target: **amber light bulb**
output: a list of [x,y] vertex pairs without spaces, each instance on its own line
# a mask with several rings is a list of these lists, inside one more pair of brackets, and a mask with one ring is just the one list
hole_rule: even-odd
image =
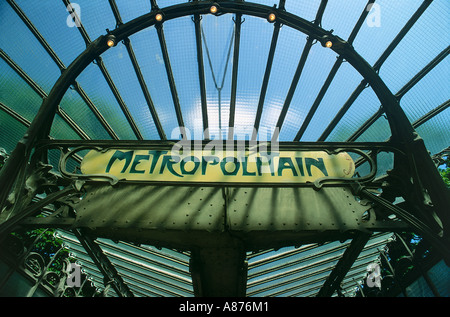
[[274,13],[270,13],[268,17],[268,21],[270,22],[274,22],[276,19],[276,15]]
[[217,13],[218,9],[216,5],[215,7],[214,5],[210,7],[210,12],[214,14]]
[[163,15],[159,13],[158,14],[157,13],[155,17],[156,21],[158,21],[159,22],[163,20]]
[[325,47],[330,48],[334,45],[333,44],[332,41],[328,41],[325,43]]
[[113,47],[115,45],[115,41],[112,39],[108,39],[107,42],[107,46],[109,47]]

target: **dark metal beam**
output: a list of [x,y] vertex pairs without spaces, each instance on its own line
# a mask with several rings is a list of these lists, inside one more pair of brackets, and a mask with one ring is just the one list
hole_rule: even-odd
[[[406,84],[394,95],[399,100],[411,89],[423,78],[432,70],[442,61],[449,55],[450,51],[450,45],[442,51],[429,63],[422,69]],[[376,112],[359,128],[351,135],[347,141],[352,142],[358,138],[375,122],[384,114],[383,107],[380,107],[377,112]]]
[[328,297],[332,296],[334,292],[338,289],[342,281],[351,267],[362,251],[369,240],[371,235],[360,231],[352,241],[350,245],[346,250],[337,264],[327,279],[318,293],[316,297]]
[[[367,189],[359,186],[354,186],[354,193],[363,197],[394,214],[400,219],[404,221],[413,228],[414,231],[425,239],[442,255],[444,260],[448,263],[450,262],[449,232],[447,231],[449,222],[448,211],[446,209],[444,215],[439,212],[440,220],[442,221],[444,229],[444,236],[441,238],[441,232],[435,233],[437,229],[432,227],[427,223],[426,223],[412,213],[405,210],[380,196],[376,195]],[[428,162],[433,164],[431,160],[421,160],[420,154],[416,157],[422,161],[418,161],[418,164]],[[450,200],[448,195],[443,194],[441,197],[442,201],[447,202]],[[438,193],[439,191],[438,186],[433,193]],[[440,182],[435,182],[436,185],[440,186]],[[429,175],[431,180],[432,180],[433,175]],[[427,178],[422,178],[425,182]],[[445,189],[448,194],[448,188]],[[417,144],[417,148],[419,148],[419,144]],[[430,185],[426,184],[427,188]],[[438,173],[436,174],[440,177]]]
[[[385,61],[394,50],[400,42],[429,6],[433,0],[425,0],[422,4],[409,20],[382,54],[377,61],[373,66],[373,68],[377,73]],[[319,138],[318,141],[324,141],[331,133],[346,113],[351,106],[362,92],[367,86],[368,84],[366,79],[363,79],[356,89],[342,107],[330,123]]]
[[172,98],[174,104],[177,121],[184,139],[186,138],[186,134],[184,130],[185,127],[178,95],[171,65],[166,42],[162,23],[157,23],[155,26],[156,28],[160,44],[162,54],[167,75]]
[[347,142],[353,142],[355,141],[368,129],[384,114],[383,108],[381,106],[367,121],[350,136],[347,140]]
[[[320,91],[303,122],[294,140],[299,142],[310,123],[314,115],[323,99],[335,76],[340,67],[344,61],[343,57],[339,56],[337,60],[333,66],[327,78]],[[366,18],[369,12],[367,9],[367,7],[375,2],[375,0],[369,0],[362,13],[360,17],[352,31],[347,42],[350,44],[352,44],[355,38]]]
[[[252,135],[252,140],[257,140],[257,135],[259,128],[267,90],[275,53],[276,48],[278,40],[280,28],[281,28],[281,25],[277,20],[274,24],[274,28],[266,66],[263,80],[259,99],[255,118],[253,134]],[[279,4],[279,10],[285,10],[285,0],[281,0]]]
[[99,245],[95,241],[93,238],[80,229],[72,229],[73,232],[84,248],[104,277],[104,285],[106,286],[111,285],[116,292],[119,297],[135,297],[131,291],[108,258],[103,252]]
[[234,137],[235,114],[236,104],[237,85],[238,71],[239,58],[240,44],[240,39],[242,20],[242,14],[235,14],[235,28],[233,60],[232,77],[231,84],[230,107],[229,119],[228,128],[229,126],[228,135],[228,139],[233,141]]
[[[0,102],[0,109],[24,126],[27,128],[31,125],[31,121],[30,121],[6,105],[4,103]],[[61,109],[59,109],[57,113],[61,118],[67,122],[74,121]],[[77,155],[73,157],[77,162],[81,162],[82,158],[78,155]],[[85,135],[86,136],[81,138],[84,140],[90,140],[89,136]],[[49,136],[49,140],[54,140],[53,136]],[[77,133],[82,135],[83,131],[78,131]],[[76,122],[72,122],[73,125],[76,126]]]
[[[0,48],[0,56],[29,86],[43,99],[47,98],[48,96],[46,92],[16,63]],[[57,113],[77,134],[79,136],[83,139],[91,139],[88,135],[69,115],[58,106]]]
[[144,139],[139,129],[128,108],[120,94],[111,77],[101,57],[96,59],[96,63],[100,69],[108,85],[126,118],[130,126],[137,138],[137,139],[142,140]]
[[[37,29],[28,18],[25,14],[20,8],[13,0],[9,0],[9,3],[25,24],[27,27],[29,29],[62,71],[66,69],[65,65],[62,62],[57,55]],[[76,90],[80,95],[85,102],[89,107],[108,133],[112,138],[117,138],[117,136],[92,102],[87,96],[84,92],[79,84],[75,83]],[[81,128],[77,125],[75,121],[70,118],[63,110],[60,114],[63,119],[75,130],[80,137],[85,138],[87,137],[87,134],[83,132]],[[46,93],[41,89],[36,89],[35,85],[31,84],[32,88],[43,98],[47,97]],[[90,43],[90,39],[87,37],[87,43]],[[87,36],[87,34],[84,30],[83,35]],[[58,108],[58,112],[59,110],[62,108]],[[68,5],[68,1],[66,5]],[[24,78],[28,82],[28,80]]]
[[308,127],[313,117],[319,106],[336,74],[342,64],[344,60],[340,55],[337,60],[333,66],[327,78],[309,111],[304,120],[301,126],[294,139],[294,141],[300,141],[300,140]]
[[81,139],[86,140],[87,140],[91,139],[89,135],[82,129],[79,126],[76,121],[71,118],[62,108],[58,106],[58,110],[57,108],[56,112],[81,138]]
[[430,62],[422,69],[406,84],[398,91],[395,95],[399,100],[412,88],[423,78],[431,71],[442,61],[449,55],[450,51],[450,46],[448,46],[443,50]]
[[[28,161],[33,151],[37,141],[47,138],[50,132],[60,102],[67,91],[80,73],[98,56],[108,49],[105,36],[101,36],[91,44],[80,56],[78,56],[75,60],[61,75],[46,98],[43,100],[42,104],[23,138],[20,140],[3,167],[0,172],[0,210],[4,205],[6,200],[14,183],[18,179],[17,175],[27,168],[32,168],[28,165]],[[22,183],[24,179],[19,179]]]
[[80,83],[76,82],[73,85],[74,90],[78,93],[83,100],[88,106],[103,127],[106,131],[113,139],[118,140],[119,138],[107,121],[98,109],[90,99],[87,95],[86,93],[79,84]]
[[[131,127],[137,138],[142,141],[143,137],[139,129],[130,112],[113,81],[103,62],[101,58],[97,58],[97,63],[118,103],[121,108]],[[116,21],[116,28],[122,24],[123,24],[121,16],[117,6],[115,0],[109,0],[109,3],[115,17]]]
[[7,1],[28,28],[51,57],[60,69],[62,72],[65,68],[65,66],[61,60],[47,42],[42,35],[32,23],[21,9],[15,2],[14,0],[7,0]]
[[[85,42],[87,48],[91,42],[91,40],[86,30],[83,25],[83,24],[79,23],[81,24],[76,26],[82,36],[82,37]],[[77,13],[74,9],[73,11],[69,12],[73,18],[74,18],[78,21],[81,21],[80,17],[78,17]],[[66,8],[72,7],[72,6],[69,0],[62,0]]]
[[[276,125],[274,134],[271,140],[278,140],[278,134],[281,129],[288,111],[291,102],[295,92],[309,53],[313,44],[314,40],[311,36],[308,36],[307,41],[305,45],[301,56],[295,73],[283,106]],[[314,21],[314,25],[319,26],[321,23],[322,17],[328,1],[326,0],[322,0],[317,13]]]
[[194,295],[198,297],[244,297],[246,293],[247,275],[247,264],[245,260],[245,249],[241,246],[232,246],[228,248],[201,248],[198,250],[193,250],[191,253],[190,269],[192,277],[194,291]]
[[[97,65],[98,65],[110,88],[117,101],[123,112],[133,131],[138,139],[143,139],[143,138],[135,122],[130,113],[128,108],[122,98],[118,90],[114,84],[100,56],[97,60]],[[92,42],[84,26],[80,23],[80,27],[77,27],[81,35],[87,46]],[[62,0],[67,8],[70,4],[70,0]],[[108,132],[113,138],[119,138],[111,134],[112,131],[107,130]],[[84,96],[88,96],[85,94],[81,96],[84,100]],[[76,16],[76,11],[71,13]]]
[[206,89],[204,69],[203,53],[201,27],[201,17],[198,13],[194,15],[195,33],[196,40],[197,58],[198,70],[200,90],[201,101],[202,115],[203,128],[204,134],[204,139],[207,140],[210,138],[209,131],[208,115],[207,106]]
[[127,38],[122,41],[126,47],[131,61],[134,69],[142,91],[148,106],[156,127],[159,135],[162,140],[165,140],[166,138],[165,134],[157,113],[146,83],[143,75],[133,50],[130,40]]
[[[165,150],[169,150],[182,144],[184,146],[193,146],[195,145],[203,147],[212,145],[209,140],[204,140],[199,144],[197,140],[179,143],[177,141],[161,140],[72,140],[48,140],[44,139],[36,143],[38,147],[60,148],[97,147],[103,148],[122,149],[126,148],[135,149],[144,149],[151,148]],[[387,142],[280,142],[276,144],[278,150],[295,151],[312,151],[328,149],[329,150],[336,150],[341,148],[346,149],[355,149],[366,150],[377,149],[392,152],[397,152],[403,155],[407,154],[400,149],[402,143]],[[232,147],[237,149],[240,147],[247,149],[255,146],[255,143],[248,141],[244,142],[235,142]],[[226,140],[215,140],[214,144],[218,146],[227,145]],[[272,147],[265,142],[262,144],[266,145],[269,151]]]
[[19,122],[26,127],[30,127],[28,126],[32,123],[27,119],[25,118],[21,115],[15,111],[10,108],[0,101],[0,110],[4,111],[6,113],[17,121]]
[[77,191],[74,186],[69,186],[57,192],[50,193],[46,197],[39,201],[26,207],[19,213],[14,215],[9,219],[1,224],[0,225],[0,239],[14,230],[16,226],[20,224],[21,220],[22,220],[28,217],[33,216],[40,212],[42,208],[48,205],[53,203],[59,199],[60,199]]
[[427,122],[427,121],[431,119],[441,112],[450,107],[450,99],[440,105],[418,119],[412,124],[414,128],[416,128]]
[[18,75],[42,98],[46,98],[47,97],[47,93],[27,74],[15,61],[0,48],[0,58],[2,58],[16,73]]

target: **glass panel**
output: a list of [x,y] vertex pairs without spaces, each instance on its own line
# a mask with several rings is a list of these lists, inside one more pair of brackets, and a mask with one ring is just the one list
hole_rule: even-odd
[[273,133],[286,97],[296,70],[300,57],[306,41],[305,35],[289,27],[282,27],[280,31],[277,48],[276,48],[272,70],[261,120],[261,128]]
[[[229,14],[221,16],[204,15],[202,21],[202,27],[204,34],[204,38],[203,42],[206,88],[208,108],[208,118],[210,130],[210,138],[219,138],[219,121],[223,139],[226,135],[229,118],[229,112],[231,88],[232,60],[233,46],[233,34],[234,28],[233,15]],[[208,52],[211,59],[208,59]]]
[[441,151],[449,146],[450,134],[449,124],[450,120],[450,108],[448,108],[442,112],[419,127],[416,130],[420,136],[424,139],[425,144],[428,150],[433,154],[437,153]]
[[23,137],[26,132],[26,127],[20,123],[12,117],[0,109],[0,123],[1,121],[0,128],[0,148],[4,148],[9,155],[12,152],[21,138]]
[[237,83],[236,105],[235,116],[235,134],[237,139],[247,139],[251,138],[253,128],[263,80],[266,68],[268,55],[271,42],[274,25],[269,23],[264,19],[257,18],[249,16],[243,16],[244,22],[241,26],[241,30],[239,62],[239,69]]
[[[62,0],[55,3],[52,1],[38,1],[18,0],[16,2],[39,31],[67,67],[80,53],[82,53],[86,46],[79,31],[73,22]],[[51,19],[49,17],[48,12],[51,12]]]
[[[164,32],[173,75],[174,77],[176,88],[185,126],[190,134],[187,138],[194,139],[203,139],[202,132],[203,128],[199,78],[198,73],[197,53],[196,44],[194,23],[190,15],[188,16],[168,21],[164,23]],[[183,33],[182,37],[178,36]]]
[[[106,68],[119,93],[137,125],[144,139],[160,139],[146,101],[141,89],[130,58],[124,43],[120,43],[115,47],[105,52],[102,56],[103,61]],[[132,47],[134,48],[134,42],[131,42]],[[118,111],[123,112],[120,108]]]
[[[9,30],[0,32],[0,48],[21,68],[44,90],[48,93],[60,74],[59,69],[34,36],[10,6],[4,0],[0,4],[0,30]],[[46,72],[42,71],[44,66]],[[23,48],[26,44],[26,49]],[[4,69],[2,65],[2,71]]]
[[[150,27],[133,35],[129,38],[133,44],[134,51],[148,89],[163,128],[168,139],[171,139],[172,131],[176,130],[178,124],[167,77],[166,71],[157,33],[155,27]],[[177,135],[176,140],[180,137]],[[135,88],[140,90],[140,87]]]
[[302,141],[316,141],[334,118],[344,104],[361,81],[363,77],[348,63],[343,63],[340,67],[317,110],[303,136]]
[[[97,65],[91,64],[78,76],[77,80],[88,96],[113,129],[120,139],[136,139],[136,138],[130,127],[117,102],[100,70]],[[96,139],[101,136],[95,136]],[[101,127],[98,127],[99,131]]]
[[450,91],[450,87],[448,83],[448,77],[450,73],[450,57],[447,57],[411,89],[403,97],[400,102],[401,106],[412,123],[436,107],[449,99]]
[[[410,79],[430,62],[430,61],[449,45],[449,37],[442,34],[443,30],[448,30],[449,25],[450,7],[449,3],[445,1],[433,1],[430,5],[388,58],[381,70],[380,74],[382,78],[393,92],[400,90]],[[448,81],[448,67],[446,72],[441,73],[441,79],[435,82],[440,84],[441,80]]]
[[[93,139],[97,138],[102,139],[109,139],[111,138],[98,120],[94,115],[87,105],[76,91],[70,89],[66,91],[66,92],[60,104],[60,106],[81,128]],[[62,137],[64,139],[68,137]]]
[[364,90],[356,100],[352,106],[347,112],[330,135],[327,141],[345,141],[363,124],[379,109],[380,103],[378,99],[373,90],[369,88]]
[[[336,54],[333,52],[323,47],[319,44],[315,44],[311,49],[307,60],[298,84],[282,129],[281,128],[280,139],[282,141],[291,141],[294,139],[317,96],[331,69],[336,61]],[[316,135],[322,132],[317,126],[311,126],[309,132]]]

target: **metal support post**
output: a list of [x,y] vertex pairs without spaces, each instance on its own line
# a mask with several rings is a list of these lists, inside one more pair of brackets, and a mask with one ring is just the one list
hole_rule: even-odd
[[190,267],[192,276],[195,297],[244,297],[246,293],[247,269],[247,263],[245,259],[245,251],[241,248],[204,248],[192,251]]
[[117,271],[98,245],[94,241],[89,235],[87,235],[79,229],[74,229],[73,232],[87,252],[94,262],[100,271],[104,276],[104,282],[105,286],[111,285],[116,292],[118,296],[123,297],[134,297],[134,296]]
[[366,233],[361,232],[353,239],[350,245],[346,250],[343,255],[325,282],[316,297],[329,297],[339,288],[340,284],[351,267],[369,240],[371,235]]

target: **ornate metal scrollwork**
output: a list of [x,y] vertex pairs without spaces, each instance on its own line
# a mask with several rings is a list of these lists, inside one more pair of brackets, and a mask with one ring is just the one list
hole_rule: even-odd
[[352,152],[357,154],[361,156],[363,160],[367,161],[370,167],[370,171],[367,175],[360,177],[347,178],[337,177],[325,177],[317,179],[314,183],[314,188],[319,189],[326,183],[332,182],[345,183],[364,183],[373,180],[377,173],[377,166],[376,159],[374,159],[375,154],[369,155],[363,151],[358,149],[353,149],[337,148],[339,149],[328,150],[324,150],[330,154],[337,154],[343,152]]
[[106,150],[106,149],[99,147],[80,146],[72,150],[67,151],[67,153],[62,152],[61,157],[59,163],[59,169],[62,175],[62,176],[76,180],[84,180],[103,179],[107,180],[112,186],[118,183],[119,179],[113,175],[103,174],[80,174],[72,173],[67,171],[66,166],[67,161],[71,158],[78,152],[88,149],[94,149],[101,152]]
[[46,269],[45,266],[45,261],[41,254],[34,252],[32,252],[28,254],[28,255],[24,260],[23,264],[23,268],[26,273],[36,279],[38,279],[44,275]]

